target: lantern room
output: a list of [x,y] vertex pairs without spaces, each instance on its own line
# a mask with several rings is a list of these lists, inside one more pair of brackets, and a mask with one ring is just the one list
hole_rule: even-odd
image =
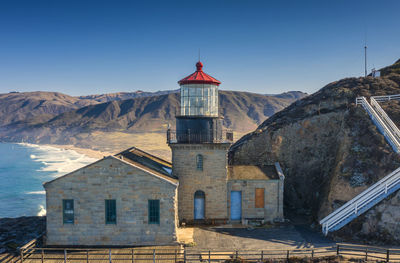
[[203,65],[200,61],[196,63],[196,71],[192,74],[183,79],[178,82],[180,86],[181,103],[180,116],[195,116],[214,117],[218,117],[218,86],[222,83],[202,71]]

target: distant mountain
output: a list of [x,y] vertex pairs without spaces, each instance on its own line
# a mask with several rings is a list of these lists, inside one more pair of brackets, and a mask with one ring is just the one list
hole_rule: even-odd
[[[7,141],[27,141],[37,143],[56,143],[61,144],[76,143],[76,137],[83,133],[89,133],[94,131],[111,132],[121,132],[135,133],[158,132],[165,131],[168,124],[175,125],[175,116],[179,108],[179,94],[175,91],[163,91],[164,95],[150,95],[155,93],[145,95],[140,92],[130,93],[120,93],[74,97],[58,93],[39,92],[35,93],[12,93],[0,95],[0,114],[8,116],[0,116],[0,139]],[[295,101],[297,97],[306,96],[306,93],[292,92],[269,96],[247,92],[227,91],[220,91],[220,108],[224,126],[240,133],[247,132],[255,128],[263,121],[276,112],[281,110]],[[11,105],[2,103],[13,97],[15,103],[12,110],[8,109]],[[123,100],[123,98],[138,95],[136,98]],[[103,100],[108,100],[108,102],[99,103]]]
[[172,93],[176,93],[180,90],[169,90],[153,92],[146,92],[138,90],[139,91],[131,92],[123,92],[95,95],[79,96],[79,99],[82,99],[87,100],[85,99],[93,100],[100,103],[118,100],[124,100],[136,98],[155,96],[163,95]]
[[76,109],[96,103],[95,101],[88,100],[70,96],[61,93],[53,92],[12,92],[5,94],[0,94],[0,126],[3,126],[22,121],[31,123],[44,122],[64,112]]

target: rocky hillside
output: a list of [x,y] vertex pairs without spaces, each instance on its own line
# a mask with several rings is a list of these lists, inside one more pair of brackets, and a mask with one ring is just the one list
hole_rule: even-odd
[[[400,65],[400,60],[392,66],[385,69],[381,78],[350,78],[331,83],[315,93],[294,103],[285,109],[275,114],[264,122],[253,132],[243,137],[232,146],[229,154],[231,164],[270,164],[279,161],[286,175],[285,188],[285,194],[286,216],[294,220],[304,216],[311,222],[316,222],[392,171],[400,166],[400,158],[390,147],[369,118],[363,108],[355,105],[355,97],[362,96],[400,94],[400,74],[395,69]],[[377,207],[371,214],[381,214],[382,218],[388,219],[374,229],[365,227],[363,232],[352,223],[346,227],[351,232],[351,236],[362,236],[372,232],[379,233],[386,232],[389,236],[386,240],[394,239],[400,242],[399,227],[397,223],[397,232],[392,230],[394,224],[385,224],[385,222],[400,222],[400,215],[382,214]],[[394,108],[387,108],[389,116],[398,116],[399,112]],[[362,224],[371,224],[370,217],[364,217]],[[400,125],[399,117],[393,118]]]

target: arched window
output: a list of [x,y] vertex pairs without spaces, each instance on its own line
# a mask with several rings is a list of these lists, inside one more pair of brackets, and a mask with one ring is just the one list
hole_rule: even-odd
[[205,217],[205,194],[203,191],[199,190],[195,192],[194,197],[194,219],[197,220],[204,219]]
[[203,169],[203,156],[200,154],[199,153],[196,157],[196,166],[197,170],[198,170],[202,171]]

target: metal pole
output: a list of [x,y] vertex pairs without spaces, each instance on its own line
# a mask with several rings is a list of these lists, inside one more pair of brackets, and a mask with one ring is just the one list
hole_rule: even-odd
[[340,249],[338,244],[337,246],[337,255],[338,257],[340,253]]
[[44,263],[44,251],[42,248],[41,253],[41,262]]
[[390,256],[390,252],[388,248],[386,258],[386,262],[389,262]]
[[238,251],[236,249],[236,260],[238,257]]
[[89,249],[88,251],[87,249],[86,254],[87,263],[89,263]]
[[261,252],[261,261],[263,261],[263,257],[264,257],[263,253],[263,249]]
[[175,248],[175,263],[177,262],[177,250]]
[[67,261],[67,251],[68,250],[64,249],[64,263],[68,262]]
[[24,261],[24,256],[23,249],[20,249],[20,255],[21,263]]
[[365,77],[367,77],[367,48],[366,44],[364,48],[365,50]]
[[109,251],[109,262],[112,263],[112,253],[110,248]]
[[289,260],[289,250],[287,250],[287,263]]
[[367,261],[368,259],[368,248],[366,248],[365,260]]
[[211,261],[211,254],[209,249],[208,256],[208,262],[210,263]]
[[134,249],[132,249],[131,253],[132,251],[132,263],[134,263]]
[[314,248],[312,251],[311,257],[313,260],[314,256]]
[[154,248],[153,250],[153,263],[155,263],[156,259],[156,253]]
[[186,263],[186,250],[184,248],[184,263]]

